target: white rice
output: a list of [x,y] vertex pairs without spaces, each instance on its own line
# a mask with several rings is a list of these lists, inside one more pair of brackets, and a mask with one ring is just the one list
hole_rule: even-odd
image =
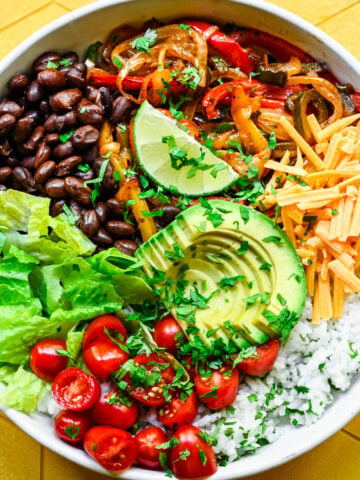
[[360,373],[360,298],[354,294],[345,304],[343,317],[337,322],[323,322],[319,325],[314,325],[310,322],[312,306],[308,300],[302,317],[291,333],[289,340],[281,350],[273,369],[263,378],[245,378],[239,389],[232,413],[224,411],[214,413],[202,406],[194,424],[211,434],[221,419],[224,421],[217,436],[218,443],[214,448],[217,453],[232,461],[247,452],[253,451],[263,444],[270,443],[277,439],[281,432],[281,425],[285,422],[292,426],[309,425],[317,421],[323,414],[327,405],[331,403],[336,389],[344,391],[349,388],[353,378]]
[[[348,389],[354,377],[360,373],[360,297],[354,294],[345,304],[343,317],[338,322],[323,322],[319,325],[314,325],[310,322],[312,306],[308,299],[302,318],[294,328],[286,345],[281,349],[274,368],[265,376],[256,378],[246,377],[240,385],[239,391],[231,413],[225,409],[218,412],[212,412],[201,404],[194,424],[212,435],[217,427],[217,444],[214,448],[216,453],[228,461],[233,461],[248,452],[254,451],[262,445],[276,441],[281,433],[281,426],[285,423],[291,428],[316,422],[322,415],[327,407],[333,400],[335,391]],[[139,419],[140,424],[161,426],[154,411],[143,411]],[[42,401],[38,409],[51,415],[56,414],[60,408],[50,397]]]

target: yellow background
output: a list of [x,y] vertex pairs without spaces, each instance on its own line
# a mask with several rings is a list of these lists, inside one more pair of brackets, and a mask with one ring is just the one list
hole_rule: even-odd
[[[104,480],[108,478],[88,471],[69,462],[41,446],[27,436],[4,417],[0,415],[0,480]],[[360,480],[360,415],[342,430],[324,443],[307,454],[283,466],[266,473],[251,477],[256,480]],[[29,35],[44,25],[74,9],[89,3],[89,0],[0,0],[0,59]],[[274,3],[294,12],[318,26],[336,39],[360,59],[360,0],[273,0]],[[140,480],[146,480],[146,471],[143,476]]]

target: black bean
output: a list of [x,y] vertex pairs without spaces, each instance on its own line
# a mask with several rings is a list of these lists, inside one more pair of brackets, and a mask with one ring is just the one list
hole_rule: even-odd
[[117,98],[116,98],[113,103],[112,114],[110,118],[112,122],[112,123],[116,124],[119,123],[125,119],[133,108],[131,100],[130,101],[127,97],[123,97],[121,96]]
[[8,99],[3,99],[0,104],[0,115],[6,114],[10,114],[14,116],[17,120],[18,119],[20,118],[23,112],[23,108],[19,104],[14,101],[6,100]]
[[39,111],[37,110],[29,110],[25,112],[24,113],[24,117],[27,117],[33,120],[33,125],[40,123],[41,119],[41,115]]
[[111,91],[106,87],[101,87],[99,88],[100,96],[100,102],[102,107],[103,107],[105,115],[108,117],[111,115],[112,111],[112,98]]
[[46,69],[48,69],[48,63],[51,62],[56,64],[58,66],[61,58],[58,52],[45,52],[35,60],[34,65],[34,69],[37,73]]
[[74,149],[72,144],[70,140],[63,143],[58,144],[53,150],[53,154],[55,158],[60,159],[65,158],[70,156],[74,153]]
[[16,120],[15,116],[8,113],[6,113],[0,116],[0,135],[3,136],[7,135],[14,127],[16,122]]
[[69,87],[78,88],[82,90],[84,88],[85,84],[85,74],[80,71],[76,68],[72,67],[73,68],[70,68],[66,75],[67,81],[67,83]]
[[76,122],[76,117],[75,112],[71,111],[63,115],[59,115],[53,114],[48,117],[44,124],[45,130],[50,133],[57,132],[61,132],[70,129],[75,126]]
[[66,60],[72,64],[77,63],[79,60],[79,58],[76,52],[71,51],[62,55],[62,60]]
[[52,179],[51,179],[46,183],[45,188],[47,195],[52,198],[62,198],[66,197],[65,182],[65,180],[60,178],[54,178]]
[[126,239],[127,240],[119,240],[115,241],[114,245],[120,252],[131,256],[134,255],[135,251],[137,250],[138,246],[135,241]]
[[50,215],[53,217],[55,217],[63,213],[63,208],[66,202],[64,201],[66,200],[52,200],[51,202],[50,211]]
[[75,200],[70,200],[69,207],[73,214],[78,217],[80,218],[85,213],[86,209],[78,204]]
[[8,157],[12,152],[13,151],[9,141],[7,138],[0,138],[0,156],[4,157]]
[[82,154],[83,162],[85,164],[93,164],[96,159],[98,158],[99,152],[98,145],[96,145],[90,149]]
[[26,89],[29,83],[29,80],[27,76],[20,74],[12,77],[8,83],[8,86],[10,91],[13,95],[17,96],[23,93]]
[[53,175],[55,171],[56,167],[56,163],[54,161],[50,160],[41,164],[36,170],[34,176],[35,181],[40,184],[46,183]]
[[79,121],[83,123],[88,124],[100,126],[103,120],[104,111],[103,107],[91,102],[86,99],[82,99],[80,103],[76,106],[76,115]]
[[52,69],[48,68],[38,73],[37,79],[39,83],[49,91],[56,91],[60,90],[64,88],[66,84],[66,78],[64,73],[56,69]]
[[15,167],[13,170],[13,175],[14,179],[21,187],[27,191],[33,191],[35,186],[35,182],[33,177],[29,170],[27,168],[21,167]]
[[117,239],[122,239],[133,236],[135,233],[135,228],[131,225],[126,222],[122,221],[115,220],[111,220],[106,223],[106,227],[111,236],[115,237]]
[[5,184],[10,178],[12,174],[12,170],[10,167],[6,166],[0,168],[0,182],[1,184]]
[[59,163],[56,168],[56,176],[59,177],[64,177],[68,175],[81,163],[82,159],[80,156],[71,156],[59,162]]
[[168,224],[172,222],[179,213],[181,213],[181,209],[172,205],[165,205],[164,207],[155,209],[156,210],[162,210],[163,212],[162,216],[161,217],[157,217],[156,216],[158,225],[162,228],[166,227]]
[[125,203],[120,201],[114,197],[107,200],[106,204],[110,213],[113,218],[121,218],[123,215],[126,209],[126,207]]
[[30,117],[22,117],[24,118],[20,118],[16,124],[14,134],[14,141],[20,145],[21,145],[26,142],[26,141],[30,136],[31,135],[34,124],[34,120]]
[[91,237],[92,240],[98,245],[104,247],[111,247],[113,244],[113,240],[106,230],[104,228],[100,228],[98,231],[96,236]]
[[53,147],[57,145],[60,141],[59,136],[57,133],[48,133],[45,138],[45,142],[51,147]]
[[39,147],[36,153],[35,157],[34,168],[36,169],[43,163],[49,160],[50,158],[51,152],[51,148],[43,141]]
[[101,190],[106,191],[107,195],[115,195],[119,188],[119,181],[115,179],[114,175],[114,171],[112,166],[109,161],[105,171],[103,180],[101,184]]
[[87,67],[85,63],[83,62],[78,62],[73,65],[74,69],[75,68],[84,74],[88,73],[87,72]]
[[90,85],[86,85],[85,88],[85,96],[89,101],[94,102],[100,101],[101,97],[101,95],[98,89]]
[[24,145],[25,150],[29,152],[31,152],[38,148],[44,136],[45,131],[43,126],[37,126],[33,131],[30,137],[26,143]]
[[71,110],[73,106],[74,106],[82,99],[82,93],[80,89],[75,88],[71,89],[63,90],[55,94],[50,97],[50,105],[52,109],[55,113],[62,113],[68,110]]
[[45,120],[46,119],[47,119],[52,112],[49,104],[47,100],[41,100],[39,106],[39,111]]
[[88,186],[84,186],[84,182],[76,177],[70,176],[65,178],[65,188],[67,193],[75,200],[82,205],[86,206],[91,204],[91,200],[90,198],[91,194],[91,190]]
[[34,168],[35,158],[35,156],[27,156],[23,158],[20,163],[21,166],[31,170],[32,169]]
[[11,168],[13,168],[17,166],[18,164],[18,159],[14,155],[12,152],[6,159],[6,164]]
[[96,144],[99,138],[99,131],[94,127],[90,125],[86,125],[76,129],[71,138],[72,143],[74,147],[80,150],[85,150],[91,148],[95,144]]
[[107,218],[108,209],[106,203],[102,201],[100,201],[96,203],[95,209],[98,215],[100,223],[105,223]]
[[95,209],[90,209],[85,212],[82,217],[80,221],[80,227],[83,232],[84,233],[89,236],[94,236],[97,232],[99,229],[100,225],[100,221]]
[[44,92],[43,88],[38,81],[32,81],[27,90],[26,96],[27,100],[31,103],[36,103],[40,101],[44,96]]
[[93,169],[91,168],[86,172],[82,172],[84,171],[78,170],[76,171],[75,176],[85,182],[91,180],[95,178],[95,173]]

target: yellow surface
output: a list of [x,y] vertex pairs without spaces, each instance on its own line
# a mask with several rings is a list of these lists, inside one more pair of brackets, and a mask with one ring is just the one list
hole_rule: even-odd
[[[37,444],[5,418],[0,415],[0,480],[104,480],[108,478],[91,472],[71,463]],[[340,432],[307,454],[283,466],[266,473],[250,478],[259,480],[360,480],[360,414]],[[56,1],[40,0],[0,0],[0,58],[37,29],[69,11],[89,3],[89,0],[60,0]],[[273,3],[292,11],[317,25],[335,38],[360,59],[360,1],[348,0],[273,0]],[[146,472],[144,476],[140,480],[146,480]]]

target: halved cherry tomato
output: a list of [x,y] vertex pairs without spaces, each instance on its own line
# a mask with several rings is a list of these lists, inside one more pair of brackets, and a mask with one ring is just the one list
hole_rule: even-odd
[[135,402],[125,393],[120,394],[115,388],[102,397],[96,405],[92,413],[92,417],[95,423],[100,425],[121,428],[127,430],[134,424],[138,416],[138,408]]
[[[154,353],[148,355],[143,353],[133,358],[134,366],[139,366],[138,372],[131,373],[131,371],[123,378],[129,385],[130,394],[137,400],[145,404],[153,406],[157,406],[165,403],[165,400],[162,387],[171,385],[175,375],[175,372],[170,364],[165,358]],[[141,376],[146,375],[151,384],[147,386],[143,382],[139,383],[139,372]],[[159,377],[154,384],[151,377],[155,376]]]
[[159,446],[167,441],[167,438],[164,432],[161,428],[154,426],[150,426],[145,428],[138,432],[135,436],[135,440],[137,447],[137,462],[141,465],[148,468],[159,468],[160,466],[159,456],[161,452],[167,451],[163,449],[158,449]]
[[238,363],[237,366],[241,371],[249,375],[255,376],[264,374],[271,370],[273,367],[279,352],[279,340],[273,339],[271,338],[264,343],[256,348],[257,357],[251,357],[243,359],[242,362]]
[[[191,425],[186,425],[181,427],[175,432],[174,437],[180,442],[172,448],[170,455],[170,465],[173,473],[179,478],[187,478],[195,480],[207,477],[214,474],[217,470],[217,463],[214,451],[211,445],[200,436],[204,433],[198,428]],[[184,450],[189,453],[185,456],[183,454]]]
[[101,394],[101,388],[99,383],[95,378],[78,368],[71,367],[64,370],[57,375],[52,386],[52,391],[55,401],[63,408],[74,411],[85,411],[93,408],[100,398]]
[[30,366],[33,372],[39,377],[49,382],[53,381],[57,374],[66,368],[68,359],[67,356],[61,355],[56,351],[61,350],[66,350],[66,342],[61,339],[46,339],[38,342],[32,349],[30,355]]
[[176,355],[177,349],[181,344],[180,341],[180,337],[184,337],[183,332],[178,322],[174,318],[170,313],[163,318],[157,321],[154,326],[154,330],[153,337],[155,341],[159,347],[164,348],[171,354]]
[[[92,374],[102,380],[106,380],[109,376],[120,368],[129,358],[129,354],[122,348],[109,339],[104,341],[100,340],[91,343],[83,352],[83,357],[85,364]],[[123,342],[117,342],[120,344]]]
[[129,433],[122,429],[104,426],[95,426],[88,431],[85,436],[83,445],[86,452],[92,457],[104,468],[112,472],[121,472],[127,469],[134,463],[137,454],[137,450],[135,441]]
[[75,445],[79,444],[83,439],[86,433],[92,426],[92,422],[91,417],[88,412],[76,412],[67,410],[59,411],[54,420],[54,426],[55,432],[59,438],[67,443]]
[[214,370],[216,369],[211,370],[211,374],[209,377],[203,376],[199,373],[196,374],[194,380],[196,391],[199,398],[202,402],[206,404],[209,409],[219,409],[231,405],[234,401],[237,394],[239,382],[239,375],[237,370],[223,365],[220,369]]
[[123,342],[127,341],[127,333],[125,328],[122,322],[115,315],[107,314],[98,317],[91,322],[87,328],[84,335],[82,347],[84,351],[88,347],[91,342],[98,340],[109,340],[109,336],[105,332],[105,328],[112,337]]
[[197,401],[195,392],[194,391],[183,400],[182,398],[182,393],[178,392],[171,400],[157,409],[157,418],[166,426],[173,429],[191,423],[195,418],[197,414]]

